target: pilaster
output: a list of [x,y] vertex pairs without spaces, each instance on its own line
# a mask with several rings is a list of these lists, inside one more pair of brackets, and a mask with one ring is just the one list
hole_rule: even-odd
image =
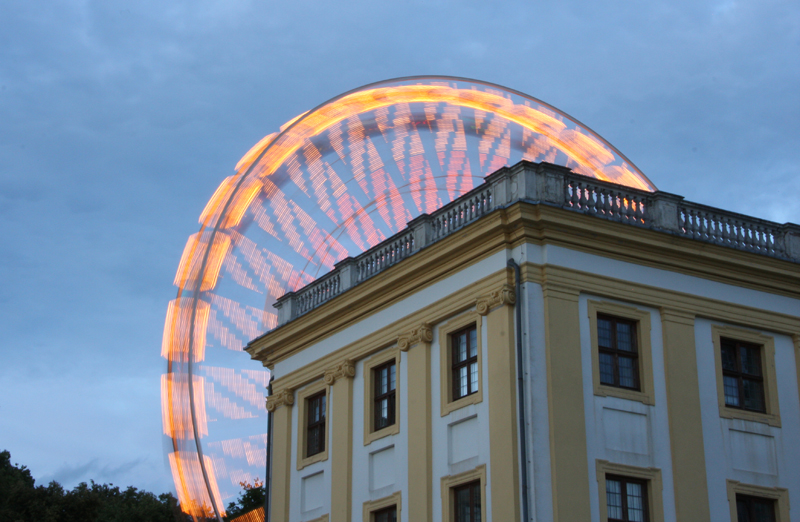
[[516,301],[513,287],[505,285],[499,290],[491,293],[487,298],[479,300],[479,304],[485,306],[488,341],[488,355],[486,362],[488,381],[488,403],[491,469],[490,478],[492,507],[491,514],[493,520],[518,521],[520,516],[520,497],[516,382],[516,361],[513,305]]
[[433,337],[431,327],[424,323],[398,338],[398,346],[402,351],[407,352],[408,398],[408,469],[409,519],[418,522],[432,522],[432,446],[431,423],[431,378],[430,345]]
[[352,361],[345,360],[325,371],[324,380],[331,388],[330,420],[331,436],[331,507],[330,518],[331,522],[350,522],[352,515],[352,458],[353,438],[352,434],[353,416],[353,379],[355,375],[355,367]]
[[591,519],[588,461],[580,341],[579,306],[579,293],[577,289],[560,286],[545,282],[543,286],[547,372],[547,391],[550,435],[552,493],[553,497],[553,520],[561,522],[568,522]]
[[704,450],[695,340],[695,317],[693,313],[681,310],[662,308],[661,312],[670,442],[672,456],[673,478],[677,518],[682,521],[708,521],[710,517]]
[[270,518],[271,522],[289,522],[289,511],[291,495],[290,487],[291,479],[292,423],[292,414],[291,409],[294,403],[294,393],[292,389],[283,389],[268,397],[266,406],[268,411],[273,413],[272,455],[271,510]]

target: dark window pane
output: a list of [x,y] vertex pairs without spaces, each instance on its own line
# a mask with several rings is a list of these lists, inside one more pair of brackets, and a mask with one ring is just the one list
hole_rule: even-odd
[[751,522],[748,503],[744,500],[737,496],[737,518],[738,522]]
[[744,408],[756,411],[765,411],[764,405],[763,388],[761,381],[757,381],[745,379],[742,380],[744,399]]
[[753,502],[753,511],[754,517],[755,522],[774,522],[774,501],[761,501],[759,502]]
[[616,519],[621,520],[623,517],[622,490],[620,481],[607,479],[606,481],[607,503],[607,512],[609,519]]
[[724,387],[725,401],[726,405],[733,406],[740,406],[739,392],[738,385],[738,381],[735,377],[725,376],[723,379]]
[[469,394],[469,390],[468,377],[467,372],[468,374],[468,368],[465,366],[459,369],[459,396],[463,397]]
[[631,325],[627,323],[617,322],[617,348],[626,351],[635,351]]
[[478,390],[478,367],[477,363],[471,363],[470,366],[470,384],[471,390]]
[[469,340],[470,350],[469,357],[477,357],[477,329],[473,328],[469,330]]
[[722,354],[722,363],[723,369],[727,370],[736,371],[736,356],[735,347],[733,346],[723,344],[721,352]]
[[600,365],[600,375],[601,383],[614,385],[614,357],[611,355],[603,353],[600,353],[599,359]]
[[644,522],[645,513],[643,500],[642,485],[637,483],[626,483],[627,503],[628,508],[627,512],[629,521],[634,522]]
[[386,508],[376,512],[373,515],[374,522],[396,522],[397,518],[397,511],[396,506],[391,506],[393,507]]
[[620,386],[625,387],[632,388],[636,387],[635,376],[634,359],[626,357],[618,357],[619,365],[619,382]]
[[761,376],[760,351],[751,347],[741,346],[740,348],[741,362],[741,369],[743,373],[754,376]]
[[608,348],[612,347],[612,339],[611,322],[605,319],[599,318],[597,319],[598,337],[598,342],[600,347],[604,347]]
[[378,393],[383,394],[387,392],[389,386],[388,377],[388,373],[387,368],[383,368],[378,371]]
[[471,506],[470,501],[470,493],[468,488],[458,489],[456,493],[456,520],[460,522],[462,521],[466,522],[471,520],[471,514],[470,510]]
[[466,334],[461,334],[456,337],[457,347],[457,355],[456,362],[464,362],[467,358],[467,338]]

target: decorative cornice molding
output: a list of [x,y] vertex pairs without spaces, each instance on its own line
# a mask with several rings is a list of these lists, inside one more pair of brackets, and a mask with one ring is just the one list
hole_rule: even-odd
[[333,385],[337,379],[344,378],[354,378],[355,374],[355,366],[352,360],[346,359],[332,367],[326,370],[324,374],[324,382],[329,385]]
[[432,329],[429,324],[423,323],[412,329],[409,333],[398,337],[397,344],[401,351],[408,351],[411,346],[420,343],[431,343],[433,339],[433,334]]
[[661,316],[662,321],[682,324],[690,326],[695,326],[696,313],[686,310],[667,307],[661,307],[659,311]]
[[480,315],[484,316],[488,314],[490,310],[498,306],[515,304],[516,300],[516,295],[513,287],[509,284],[505,284],[499,289],[491,292],[487,295],[477,299],[476,304],[476,310]]
[[292,407],[295,401],[294,396],[294,390],[289,387],[271,395],[266,398],[266,409],[270,412],[274,412],[278,407],[283,406]]

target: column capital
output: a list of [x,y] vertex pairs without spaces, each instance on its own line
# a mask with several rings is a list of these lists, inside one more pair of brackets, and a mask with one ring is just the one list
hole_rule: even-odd
[[294,390],[290,388],[287,388],[274,393],[266,398],[266,408],[269,412],[273,412],[281,406],[292,407],[295,401],[294,396]]
[[476,310],[480,315],[485,316],[490,312],[490,310],[498,306],[515,304],[516,300],[516,295],[513,287],[509,284],[505,284],[500,288],[495,290],[484,296],[477,299],[476,304]]
[[398,346],[401,351],[408,351],[412,345],[420,343],[430,343],[433,339],[433,334],[432,329],[428,323],[423,323],[413,329],[407,334],[399,336],[397,342]]
[[344,378],[352,379],[355,375],[355,366],[352,360],[346,359],[338,364],[326,370],[324,376],[324,382],[329,385],[333,385],[337,379]]

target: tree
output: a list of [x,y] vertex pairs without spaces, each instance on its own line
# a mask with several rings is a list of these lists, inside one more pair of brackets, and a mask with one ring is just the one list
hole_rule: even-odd
[[226,512],[226,520],[231,520],[253,510],[264,506],[266,497],[266,492],[263,482],[256,478],[253,485],[246,481],[239,483],[243,489],[236,502],[229,503]]
[[66,491],[55,480],[46,486],[37,486],[29,470],[25,466],[11,465],[9,451],[1,451],[0,456],[0,520],[10,522],[182,522],[192,521],[190,517],[180,511],[177,501],[170,492],[158,495],[132,487],[122,491],[112,484],[82,483],[70,491]]

